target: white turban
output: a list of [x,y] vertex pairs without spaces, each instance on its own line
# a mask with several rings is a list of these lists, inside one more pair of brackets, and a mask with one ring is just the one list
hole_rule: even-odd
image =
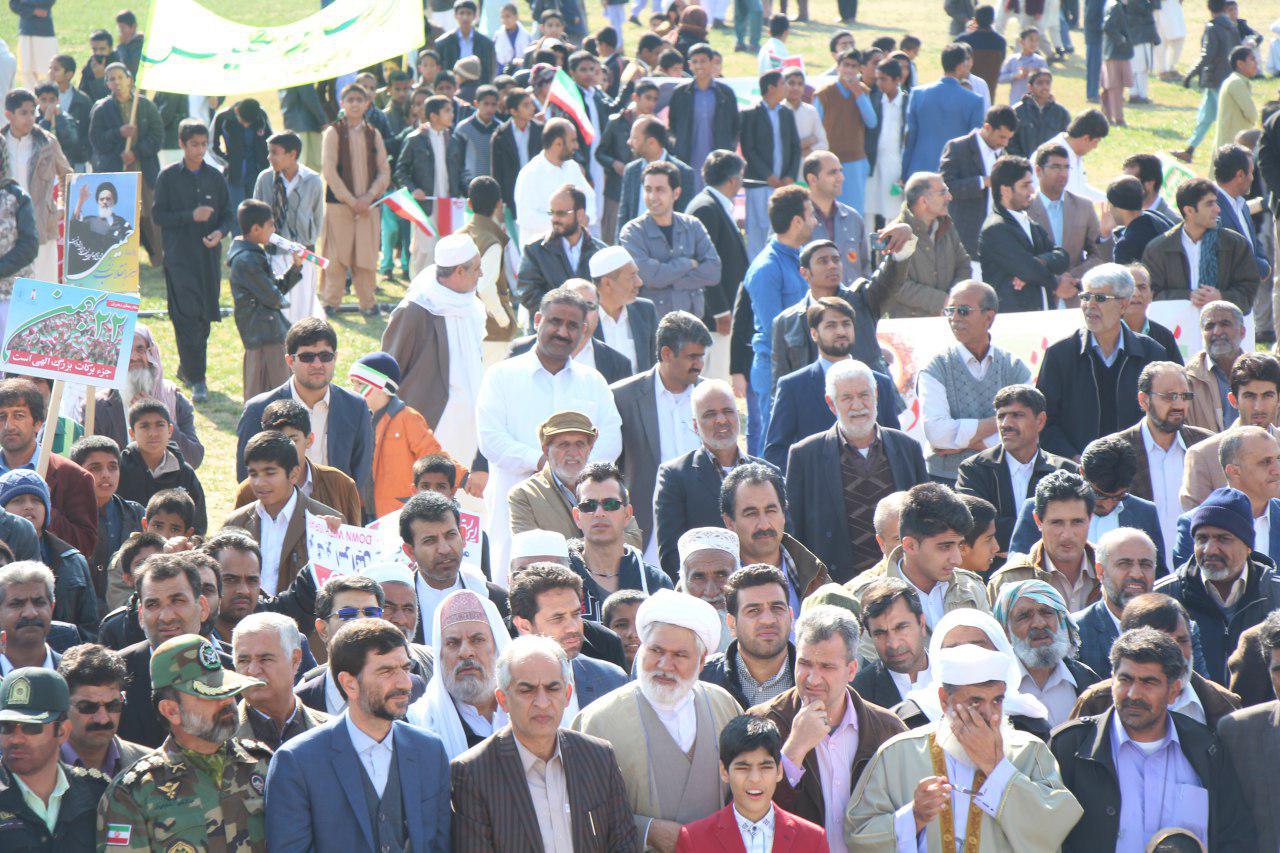
[[735,562],[735,568],[739,567],[740,540],[735,532],[720,527],[701,527],[688,530],[679,537],[677,545],[682,574],[684,564],[691,555],[701,550],[717,550],[729,554]]
[[509,559],[513,560],[539,556],[558,558],[568,561],[569,557],[567,541],[562,533],[538,529],[523,531],[514,535],[511,542]]
[[640,604],[636,615],[637,631],[643,643],[648,626],[654,623],[665,623],[688,629],[700,639],[707,653],[714,653],[719,647],[722,627],[719,613],[710,603],[685,593],[676,592],[669,589],[661,589]]

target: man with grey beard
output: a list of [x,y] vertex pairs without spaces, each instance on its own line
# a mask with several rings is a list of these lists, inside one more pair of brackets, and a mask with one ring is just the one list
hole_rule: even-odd
[[1080,693],[1100,679],[1095,672],[1075,659],[1079,638],[1062,595],[1050,584],[1037,580],[1025,580],[1003,586],[992,613],[1003,627],[1012,644],[1022,675],[1020,690],[1039,699],[1047,708],[1050,727],[1055,727],[1068,719]]
[[1215,300],[1205,305],[1200,312],[1200,329],[1204,348],[1187,362],[1187,371],[1194,397],[1187,414],[1187,423],[1214,432],[1219,432],[1232,425],[1239,415],[1237,409],[1228,399],[1231,371],[1236,359],[1243,354],[1242,345],[1245,333],[1243,313],[1237,306],[1226,300]]
[[1144,531],[1130,527],[1119,527],[1102,535],[1095,546],[1098,574],[1103,594],[1099,600],[1072,615],[1080,639],[1078,655],[1080,661],[1091,668],[1103,679],[1112,675],[1109,653],[1111,646],[1120,633],[1121,620],[1125,608],[1134,598],[1152,591],[1157,568],[1157,550],[1153,541]]

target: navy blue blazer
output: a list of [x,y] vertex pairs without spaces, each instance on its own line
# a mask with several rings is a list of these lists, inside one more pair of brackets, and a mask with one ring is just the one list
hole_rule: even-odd
[[[1119,632],[1107,609],[1105,601],[1100,600],[1071,615],[1080,635],[1080,646],[1077,659],[1092,668],[1103,680],[1113,675],[1109,657],[1110,649]],[[1196,622],[1190,621],[1190,630],[1193,653],[1192,670],[1207,677],[1207,668],[1200,639],[1200,632]]]
[[[1273,498],[1268,501],[1268,515],[1270,523],[1270,534],[1268,542],[1255,542],[1254,551],[1268,558],[1274,566],[1280,556],[1280,499]],[[1173,551],[1173,564],[1180,567],[1194,556],[1194,545],[1191,533],[1191,521],[1194,509],[1180,515],[1177,521],[1177,539]]]
[[[835,424],[836,419],[825,401],[825,373],[817,359],[809,365],[781,378],[776,389],[771,418],[767,429],[763,457],[784,472],[790,447],[805,438],[828,429]],[[901,425],[895,412],[897,408],[893,383],[891,377],[874,370],[877,389],[878,423],[882,426],[898,429]]]
[[1253,255],[1257,263],[1261,280],[1267,280],[1271,274],[1271,266],[1262,247],[1250,216],[1246,216],[1242,224],[1236,210],[1224,192],[1220,189],[1216,189],[1217,197],[1220,208],[1218,220],[1218,225],[1226,228],[1244,236],[1249,240]]
[[[365,772],[347,730],[347,717],[345,713],[284,743],[272,758],[266,782],[267,847],[275,853],[321,850],[375,850],[374,834],[360,776]],[[431,733],[399,720],[392,724],[393,748],[399,774],[410,850],[416,853],[447,853],[451,846],[451,816],[449,764],[441,741]]]
[[615,664],[580,654],[572,660],[574,683],[574,691],[577,696],[580,709],[585,708],[594,701],[615,689],[626,684],[628,680],[627,672]]
[[[1165,559],[1165,547],[1155,504],[1131,494],[1125,497],[1114,511],[1119,513],[1119,525],[1143,530],[1157,546],[1157,578],[1168,574]],[[1041,537],[1033,516],[1034,510],[1034,498],[1026,498],[1019,513],[1009,545],[1010,552],[1026,554]]]
[[[372,414],[362,398],[336,384],[330,384],[330,406],[326,427],[328,446],[328,464],[354,478],[363,500],[372,491],[372,460],[374,445]],[[271,402],[291,398],[291,379],[273,390],[259,394],[247,402],[237,426],[236,478],[238,482],[247,478],[247,468],[243,460],[245,446],[252,437],[261,431],[261,414]]]

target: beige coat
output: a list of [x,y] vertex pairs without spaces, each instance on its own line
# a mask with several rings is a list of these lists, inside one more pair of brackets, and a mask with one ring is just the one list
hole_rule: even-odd
[[[1112,259],[1113,243],[1109,236],[1101,233],[1099,217],[1093,205],[1086,200],[1068,191],[1063,192],[1063,243],[1061,247],[1067,255],[1069,264],[1068,273],[1078,280],[1090,269]],[[1048,215],[1038,193],[1027,212],[1032,221],[1042,226],[1049,235],[1053,234]],[[1071,307],[1078,307],[1078,299],[1073,299],[1069,301]]]
[[323,256],[351,268],[372,270],[376,268],[380,249],[380,212],[372,208],[357,216],[352,206],[359,199],[372,203],[378,200],[390,184],[390,168],[381,134],[373,133],[375,143],[377,171],[372,176],[368,172],[366,145],[361,125],[354,134],[348,130],[353,181],[349,187],[338,174],[338,131],[332,126],[325,128],[322,137],[322,175],[328,188],[338,200],[337,204],[326,202],[323,227],[317,251]]
[[[513,535],[529,530],[544,530],[562,533],[566,539],[581,538],[582,533],[573,519],[572,510],[567,499],[551,479],[549,466],[544,465],[543,469],[513,487],[508,494],[511,530]],[[633,517],[628,523],[625,532],[625,543],[642,550],[643,544],[638,525]]]
[[914,252],[908,261],[905,280],[888,301],[884,315],[891,318],[937,317],[946,303],[950,287],[972,277],[970,258],[950,217],[945,215],[938,220],[936,231],[926,225],[909,211],[904,204],[901,214],[893,224],[904,223],[910,225],[918,241]]
[[1216,433],[1224,429],[1223,416],[1217,384],[1207,352],[1201,349],[1185,366],[1191,390],[1195,395],[1187,412],[1186,421],[1188,425],[1199,427]]
[[[977,853],[1024,853],[1028,851],[1057,851],[1084,811],[1070,791],[1064,786],[1055,760],[1047,744],[1029,734],[1014,730],[1005,733],[1004,753],[1015,769],[994,819],[983,811]],[[911,802],[920,779],[934,774],[927,738],[936,728],[930,725],[895,736],[881,747],[863,773],[851,797],[846,814],[845,839],[849,853],[881,853],[895,849],[894,813]],[[940,821],[935,819],[924,829],[929,853],[943,853]]]
[[[1214,490],[1228,485],[1223,468],[1219,462],[1219,448],[1226,432],[1220,432],[1187,448],[1184,460],[1184,474],[1179,496],[1182,511],[1187,511],[1197,508],[1208,496]],[[1280,429],[1273,425],[1267,428],[1273,436],[1280,440]]]
[[[39,242],[43,244],[58,237],[60,207],[55,200],[55,191],[62,182],[63,177],[74,171],[53,134],[37,126],[33,127],[31,132],[33,148],[24,182],[28,188],[37,228]],[[8,126],[0,128],[0,134],[7,132]]]

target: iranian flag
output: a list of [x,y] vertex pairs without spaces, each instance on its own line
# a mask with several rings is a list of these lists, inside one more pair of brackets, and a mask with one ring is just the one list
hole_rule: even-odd
[[442,197],[434,197],[434,212],[432,217],[434,221],[436,236],[443,237],[463,229],[471,219],[473,215],[466,198]]
[[400,217],[419,227],[430,236],[440,236],[437,232],[435,223],[427,215],[420,205],[407,188],[402,187],[374,203],[373,207],[385,203]]
[[594,144],[595,134],[580,89],[563,69],[558,69],[551,85],[548,95],[548,101],[567,113],[578,127],[587,145]]

